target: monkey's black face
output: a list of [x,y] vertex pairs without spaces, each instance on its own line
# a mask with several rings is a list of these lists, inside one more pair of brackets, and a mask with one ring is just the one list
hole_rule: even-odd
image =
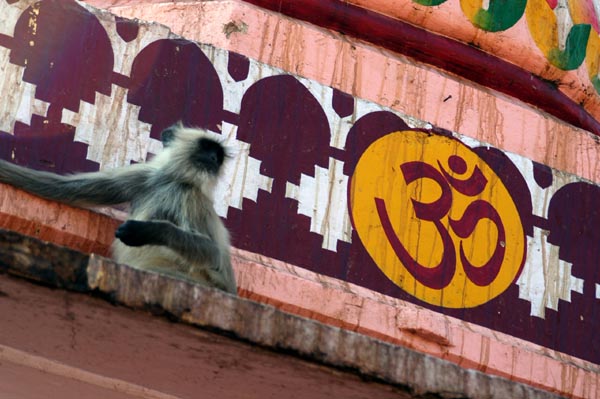
[[213,140],[206,138],[202,138],[197,141],[197,149],[192,155],[192,162],[199,168],[207,171],[210,173],[217,174],[224,160],[225,154],[223,146],[219,143]]

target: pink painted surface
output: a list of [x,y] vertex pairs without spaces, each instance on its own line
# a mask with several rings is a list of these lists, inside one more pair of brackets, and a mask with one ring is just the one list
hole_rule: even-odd
[[[116,1],[92,0],[87,3],[101,7],[113,6],[110,11],[125,17],[154,21],[167,25],[176,33],[187,38],[237,52],[260,61],[333,87],[357,97],[366,99],[449,130],[454,131],[558,169],[595,181],[600,181],[599,145],[596,139],[589,133],[565,124],[524,104],[458,81],[433,70],[425,69],[394,55],[348,39],[340,40],[339,36],[307,24],[300,24],[290,19],[238,1],[143,4],[142,8],[129,1],[124,5]],[[244,32],[224,34],[222,21],[242,21],[248,26]]]
[[186,325],[175,323],[143,312],[112,305],[98,298],[43,287],[0,274],[0,312],[3,316],[0,331],[0,396],[4,399],[70,398],[107,399],[145,398],[150,399],[219,398],[268,398],[325,399],[334,397],[354,399],[383,397],[405,399],[411,396],[389,385],[363,381],[360,377],[254,346]]
[[[352,0],[349,2],[361,7],[408,22],[428,30],[466,43],[470,43],[494,55],[518,65],[527,70],[550,81],[560,81],[559,89],[565,93],[577,103],[581,103],[585,109],[597,118],[600,116],[600,97],[596,93],[584,67],[572,71],[565,71],[553,66],[539,49],[532,37],[525,16],[521,17],[518,22],[506,30],[498,32],[488,32],[478,28],[470,22],[461,7],[461,1],[447,1],[435,7],[423,6],[411,0]],[[548,35],[553,34],[548,25]]]
[[41,199],[6,185],[2,185],[0,189],[0,225],[46,241],[53,241],[80,251],[97,253],[105,256],[109,256],[109,247],[114,237],[114,231],[120,222],[104,215],[87,210],[73,208]]
[[[409,347],[456,363],[463,366],[506,377],[542,388],[581,398],[600,398],[600,366],[495,331],[434,312],[404,301],[392,298],[364,288],[260,255],[234,249],[232,259],[241,296],[272,305],[289,312]],[[0,202],[0,226],[28,234],[32,231],[20,221],[41,214],[53,215],[60,211],[61,217],[74,221],[58,229],[53,218],[38,220],[38,229],[49,232],[45,239],[77,249],[88,246],[91,240],[98,241],[101,236],[100,250],[107,251],[115,228],[120,222],[82,209],[73,208],[40,199],[3,185],[0,192],[11,196],[11,201]],[[87,224],[87,220],[96,217],[103,223]],[[28,204],[15,210],[14,203]],[[62,234],[51,234],[58,231]]]

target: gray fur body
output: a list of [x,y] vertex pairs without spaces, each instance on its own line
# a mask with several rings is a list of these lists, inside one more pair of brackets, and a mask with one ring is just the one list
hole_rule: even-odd
[[[67,176],[32,170],[0,160],[0,181],[9,184],[45,198],[77,206],[111,205],[128,202],[132,205],[128,220],[118,228],[112,249],[114,260],[141,269],[154,271],[218,288],[234,294],[238,291],[230,261],[230,244],[228,232],[214,209],[212,195],[222,161],[222,146],[207,138],[202,130],[177,127],[170,130],[169,140],[163,151],[149,162],[101,172],[83,173]],[[212,152],[220,149],[221,156],[218,160]],[[209,145],[208,149],[200,148],[201,141]]]

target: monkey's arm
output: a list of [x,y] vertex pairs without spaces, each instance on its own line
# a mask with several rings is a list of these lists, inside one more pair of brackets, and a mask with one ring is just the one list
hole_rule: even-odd
[[219,250],[215,242],[207,235],[182,229],[170,222],[166,221],[148,221],[128,220],[118,228],[115,235],[125,244],[129,246],[160,245],[168,247],[183,256],[197,262],[208,262],[212,265],[216,266]]
[[108,171],[84,173],[64,176],[52,173],[34,170],[19,166],[0,159],[0,182],[11,184],[16,187],[45,198],[73,205],[113,205],[130,201],[144,189],[146,182],[151,171],[147,165],[141,164]]
[[146,221],[128,220],[118,228],[115,236],[128,246],[159,245],[167,247],[176,252],[187,261],[191,268],[188,277],[194,278],[194,274],[198,273],[206,278],[211,285],[233,294],[238,293],[229,257],[229,248],[220,248],[216,242],[205,234],[184,230],[167,221]]

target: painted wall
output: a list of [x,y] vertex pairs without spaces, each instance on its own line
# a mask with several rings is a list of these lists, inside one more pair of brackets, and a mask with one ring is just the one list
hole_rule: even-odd
[[[500,58],[511,62],[555,84],[558,90],[566,94],[574,101],[580,104],[597,119],[600,114],[600,87],[598,78],[600,53],[599,4],[596,0],[511,0],[507,1],[451,0],[352,0],[350,3],[415,24],[432,32],[444,35],[475,46]],[[486,68],[479,73],[488,74],[493,71]]]
[[[420,66],[401,76],[412,91],[395,97],[404,102],[389,107],[364,99],[360,87],[345,90],[312,77],[290,73],[252,58],[252,48],[234,51],[181,39],[162,26],[141,24],[111,14],[94,12],[75,1],[0,1],[0,156],[22,165],[62,173],[97,170],[142,161],[160,150],[159,131],[177,121],[208,128],[217,137],[224,138],[235,154],[218,189],[216,207],[230,229],[234,246],[352,283],[594,363],[600,364],[600,342],[595,337],[600,325],[600,301],[598,185],[597,140],[590,134],[509,99],[499,98],[496,111],[483,112],[475,103],[456,102],[469,87]],[[562,151],[561,141],[547,141],[548,147],[536,146],[524,136],[507,136],[494,143],[498,120],[492,117],[502,113],[519,121],[521,132],[533,126],[543,131],[569,133],[556,139],[578,144],[574,158],[547,155]],[[450,95],[443,84],[431,89],[444,103],[472,120],[464,127],[438,110],[437,120],[409,110],[407,101],[428,101],[422,89],[436,82],[452,82],[457,88]],[[223,37],[242,35],[257,26],[237,21],[223,26]],[[352,84],[373,71],[347,73],[345,80]],[[353,43],[356,57],[368,50]],[[406,62],[384,53],[390,63]],[[488,123],[472,124],[483,117]]]

